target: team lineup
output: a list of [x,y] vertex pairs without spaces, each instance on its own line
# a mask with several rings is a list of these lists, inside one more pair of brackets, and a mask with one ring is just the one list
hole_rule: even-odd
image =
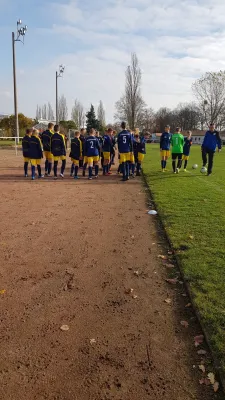
[[[71,139],[70,150],[71,165],[70,176],[75,179],[79,179],[79,170],[83,171],[81,176],[86,177],[86,170],[88,170],[88,180],[97,179],[99,176],[99,163],[100,161],[104,177],[112,174],[111,170],[111,166],[115,164],[115,150],[118,149],[119,166],[117,172],[118,174],[122,174],[122,181],[127,181],[130,177],[140,176],[142,165],[146,151],[146,141],[145,137],[141,136],[138,128],[133,131],[126,128],[126,123],[122,122],[121,127],[121,131],[116,138],[116,133],[112,128],[108,128],[102,137],[99,132],[92,128],[87,136],[86,131],[83,127],[80,131],[75,131],[74,138]],[[58,164],[61,160],[60,177],[64,179],[64,174],[66,166],[66,138],[64,134],[60,132],[60,126],[49,122],[47,130],[40,134],[37,129],[28,128],[22,142],[22,146],[24,161],[24,171],[25,177],[28,177],[28,170],[29,162],[31,165],[31,179],[35,180],[37,167],[38,178],[50,177],[53,168],[54,179],[58,179]],[[167,125],[160,138],[160,144],[161,164],[162,172],[166,171],[167,162],[172,151],[172,172],[178,174],[184,161],[184,171],[186,171],[192,143],[192,132],[189,130],[185,139],[178,126],[174,134],[170,133],[170,126]],[[212,171],[214,154],[217,147],[219,152],[221,149],[221,138],[213,123],[210,123],[209,129],[206,133],[201,147],[203,166],[200,172],[207,172],[207,175],[211,175]],[[45,159],[45,176],[42,172],[41,164],[43,156]]]

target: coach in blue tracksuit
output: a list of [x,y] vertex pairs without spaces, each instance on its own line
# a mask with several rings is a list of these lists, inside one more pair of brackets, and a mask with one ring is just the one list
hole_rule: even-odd
[[[221,150],[221,144],[222,144],[219,132],[215,129],[215,124],[211,123],[209,127],[209,129],[206,133],[202,144],[202,153],[203,167],[207,166],[207,162],[208,162],[208,166],[207,175],[211,175],[212,171],[213,163],[213,159],[216,149],[217,146],[218,148],[218,152],[222,151]],[[207,154],[208,156],[208,160],[207,159]]]

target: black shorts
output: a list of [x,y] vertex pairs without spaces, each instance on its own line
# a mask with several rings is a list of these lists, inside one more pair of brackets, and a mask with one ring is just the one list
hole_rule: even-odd
[[178,160],[182,160],[182,157],[183,153],[172,153],[172,160],[176,160],[178,157]]

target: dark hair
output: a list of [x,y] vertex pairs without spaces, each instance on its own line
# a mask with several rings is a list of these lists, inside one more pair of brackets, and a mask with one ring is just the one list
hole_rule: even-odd
[[122,122],[121,124],[121,128],[124,129],[126,129],[126,122]]
[[166,125],[165,128],[170,128],[170,125]]
[[53,123],[49,123],[48,125],[48,129],[50,129],[54,127],[54,124]]
[[209,126],[215,126],[215,123],[211,122],[210,122]]
[[33,132],[33,128],[27,128],[26,130],[26,134],[29,134]]
[[57,123],[54,127],[54,132],[58,132],[59,130],[59,125]]
[[139,135],[137,134],[134,135],[135,138],[139,138]]
[[108,128],[107,132],[113,132],[113,129],[112,128]]
[[176,132],[179,132],[180,131],[180,127],[177,127],[176,130]]

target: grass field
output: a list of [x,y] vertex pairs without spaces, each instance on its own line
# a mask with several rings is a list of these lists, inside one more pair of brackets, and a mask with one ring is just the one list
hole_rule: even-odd
[[[8,140],[0,139],[0,148],[1,146],[4,147],[11,146],[15,146],[15,140]],[[21,140],[19,144],[21,145]]]
[[171,173],[171,158],[168,162],[167,172],[162,173],[160,168],[159,145],[148,145],[144,166],[144,173],[150,188],[159,213],[177,256],[194,297],[195,304],[199,311],[205,328],[210,338],[215,353],[220,359],[225,373],[225,153],[215,154],[213,174],[208,177],[200,173],[200,168],[193,170],[192,166],[195,162],[201,167],[201,157],[200,146],[192,146],[187,173],[181,170],[179,175]]

